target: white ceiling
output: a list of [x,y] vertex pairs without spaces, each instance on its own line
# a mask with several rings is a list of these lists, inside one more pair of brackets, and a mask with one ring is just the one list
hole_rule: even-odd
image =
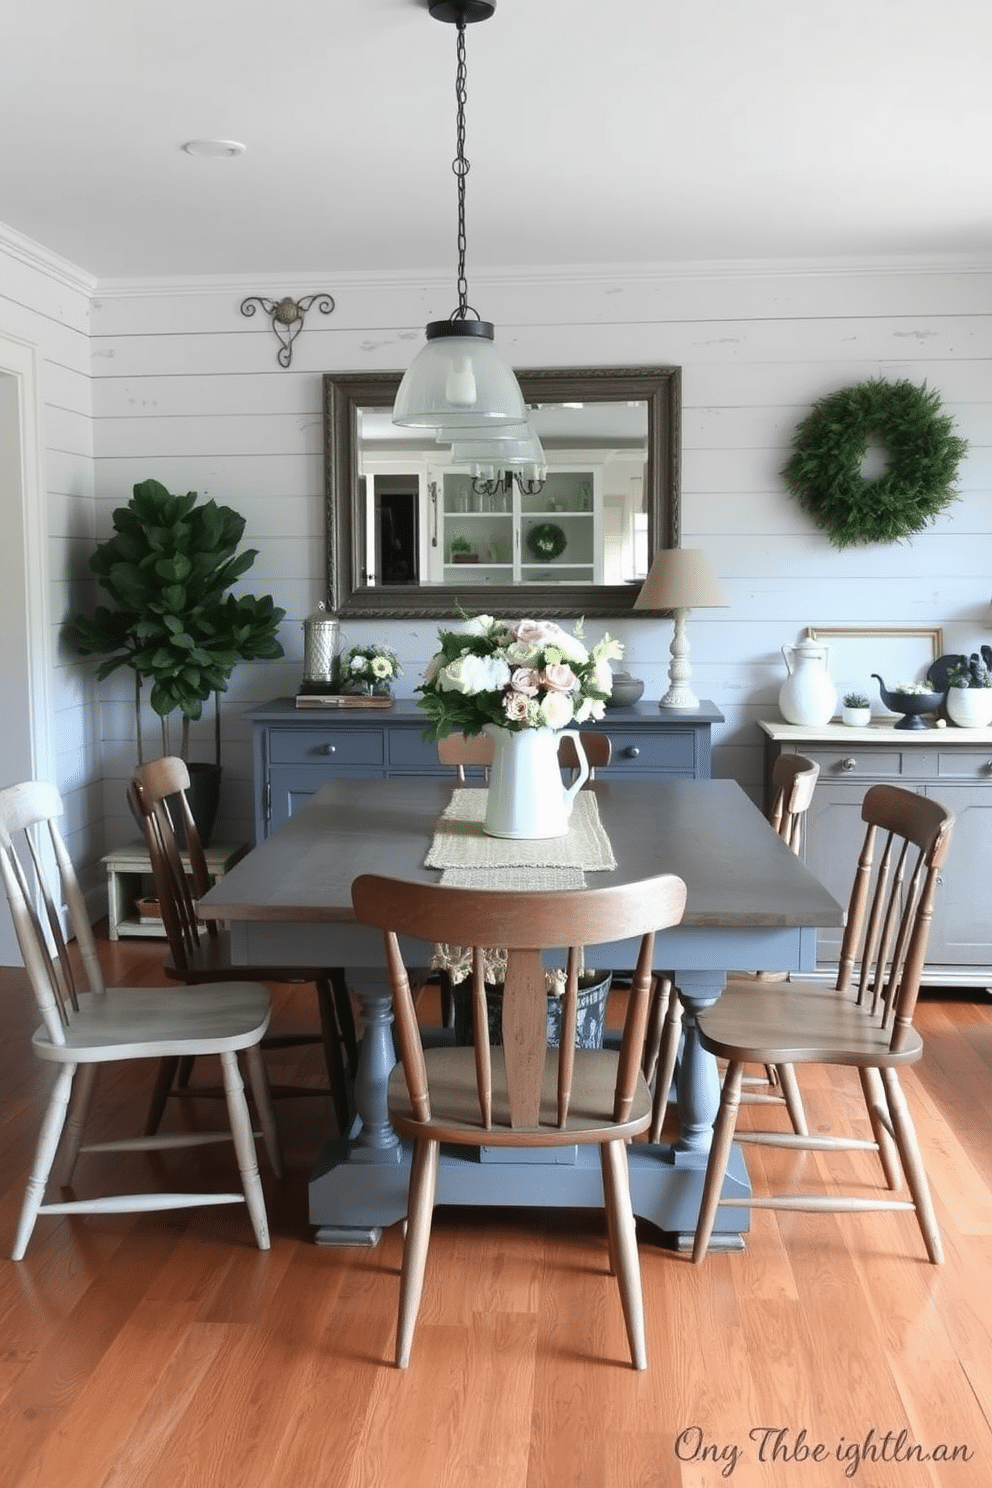
[[[988,254],[992,245],[992,0],[499,0],[495,17],[468,30],[468,275],[490,268],[806,257]],[[454,268],[454,28],[434,21],[419,0],[1,0],[0,22],[0,221],[101,280],[219,274],[316,274],[332,288],[334,273]],[[191,138],[235,139],[248,149],[235,160],[194,159],[180,149]]]

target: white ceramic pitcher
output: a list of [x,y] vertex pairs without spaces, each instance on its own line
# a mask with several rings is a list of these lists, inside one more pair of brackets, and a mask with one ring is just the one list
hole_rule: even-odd
[[837,702],[837,691],[829,675],[827,667],[829,652],[827,646],[808,638],[794,646],[786,645],[781,648],[789,675],[779,692],[779,709],[787,722],[804,726],[819,726],[828,722],[834,714]]
[[[516,731],[488,724],[484,731],[494,742],[494,757],[490,772],[484,828],[484,833],[495,837],[525,839],[543,839],[559,837],[567,833],[574,797],[589,775],[589,767],[578,729],[559,730],[526,728]],[[563,736],[574,740],[580,771],[568,788],[563,784],[558,759],[558,745]]]

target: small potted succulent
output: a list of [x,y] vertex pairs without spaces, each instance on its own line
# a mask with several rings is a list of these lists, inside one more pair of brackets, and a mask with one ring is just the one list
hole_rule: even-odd
[[992,647],[982,645],[981,654],[973,652],[967,660],[962,659],[947,675],[946,711],[951,721],[960,727],[983,728],[992,724]]
[[871,707],[869,698],[863,693],[856,691],[851,691],[844,694],[842,701],[842,720],[845,725],[858,728],[867,727],[871,720]]
[[473,549],[468,539],[461,535],[457,535],[452,538],[450,545],[451,563],[473,563],[478,562],[478,555]]

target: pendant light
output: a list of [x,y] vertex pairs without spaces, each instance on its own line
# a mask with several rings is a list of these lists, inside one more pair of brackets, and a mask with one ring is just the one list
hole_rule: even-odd
[[450,429],[526,425],[528,414],[515,376],[496,350],[493,324],[483,320],[469,303],[466,270],[465,192],[469,163],[465,155],[465,112],[467,75],[465,45],[465,25],[488,19],[495,11],[495,0],[435,0],[429,6],[432,17],[457,27],[456,55],[457,153],[452,167],[457,180],[458,224],[458,305],[447,320],[431,322],[426,327],[427,341],[402,378],[393,409],[393,423],[403,426]]

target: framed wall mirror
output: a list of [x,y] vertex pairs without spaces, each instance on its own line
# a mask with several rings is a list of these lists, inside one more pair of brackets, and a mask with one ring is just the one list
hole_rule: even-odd
[[451,447],[437,444],[431,431],[398,428],[390,417],[401,374],[328,374],[323,378],[328,600],[332,613],[373,618],[438,617],[479,610],[512,617],[549,612],[561,617],[624,615],[631,610],[654,552],[678,545],[680,525],[680,368],[539,369],[517,375],[547,462],[541,472],[485,471],[453,461]]

